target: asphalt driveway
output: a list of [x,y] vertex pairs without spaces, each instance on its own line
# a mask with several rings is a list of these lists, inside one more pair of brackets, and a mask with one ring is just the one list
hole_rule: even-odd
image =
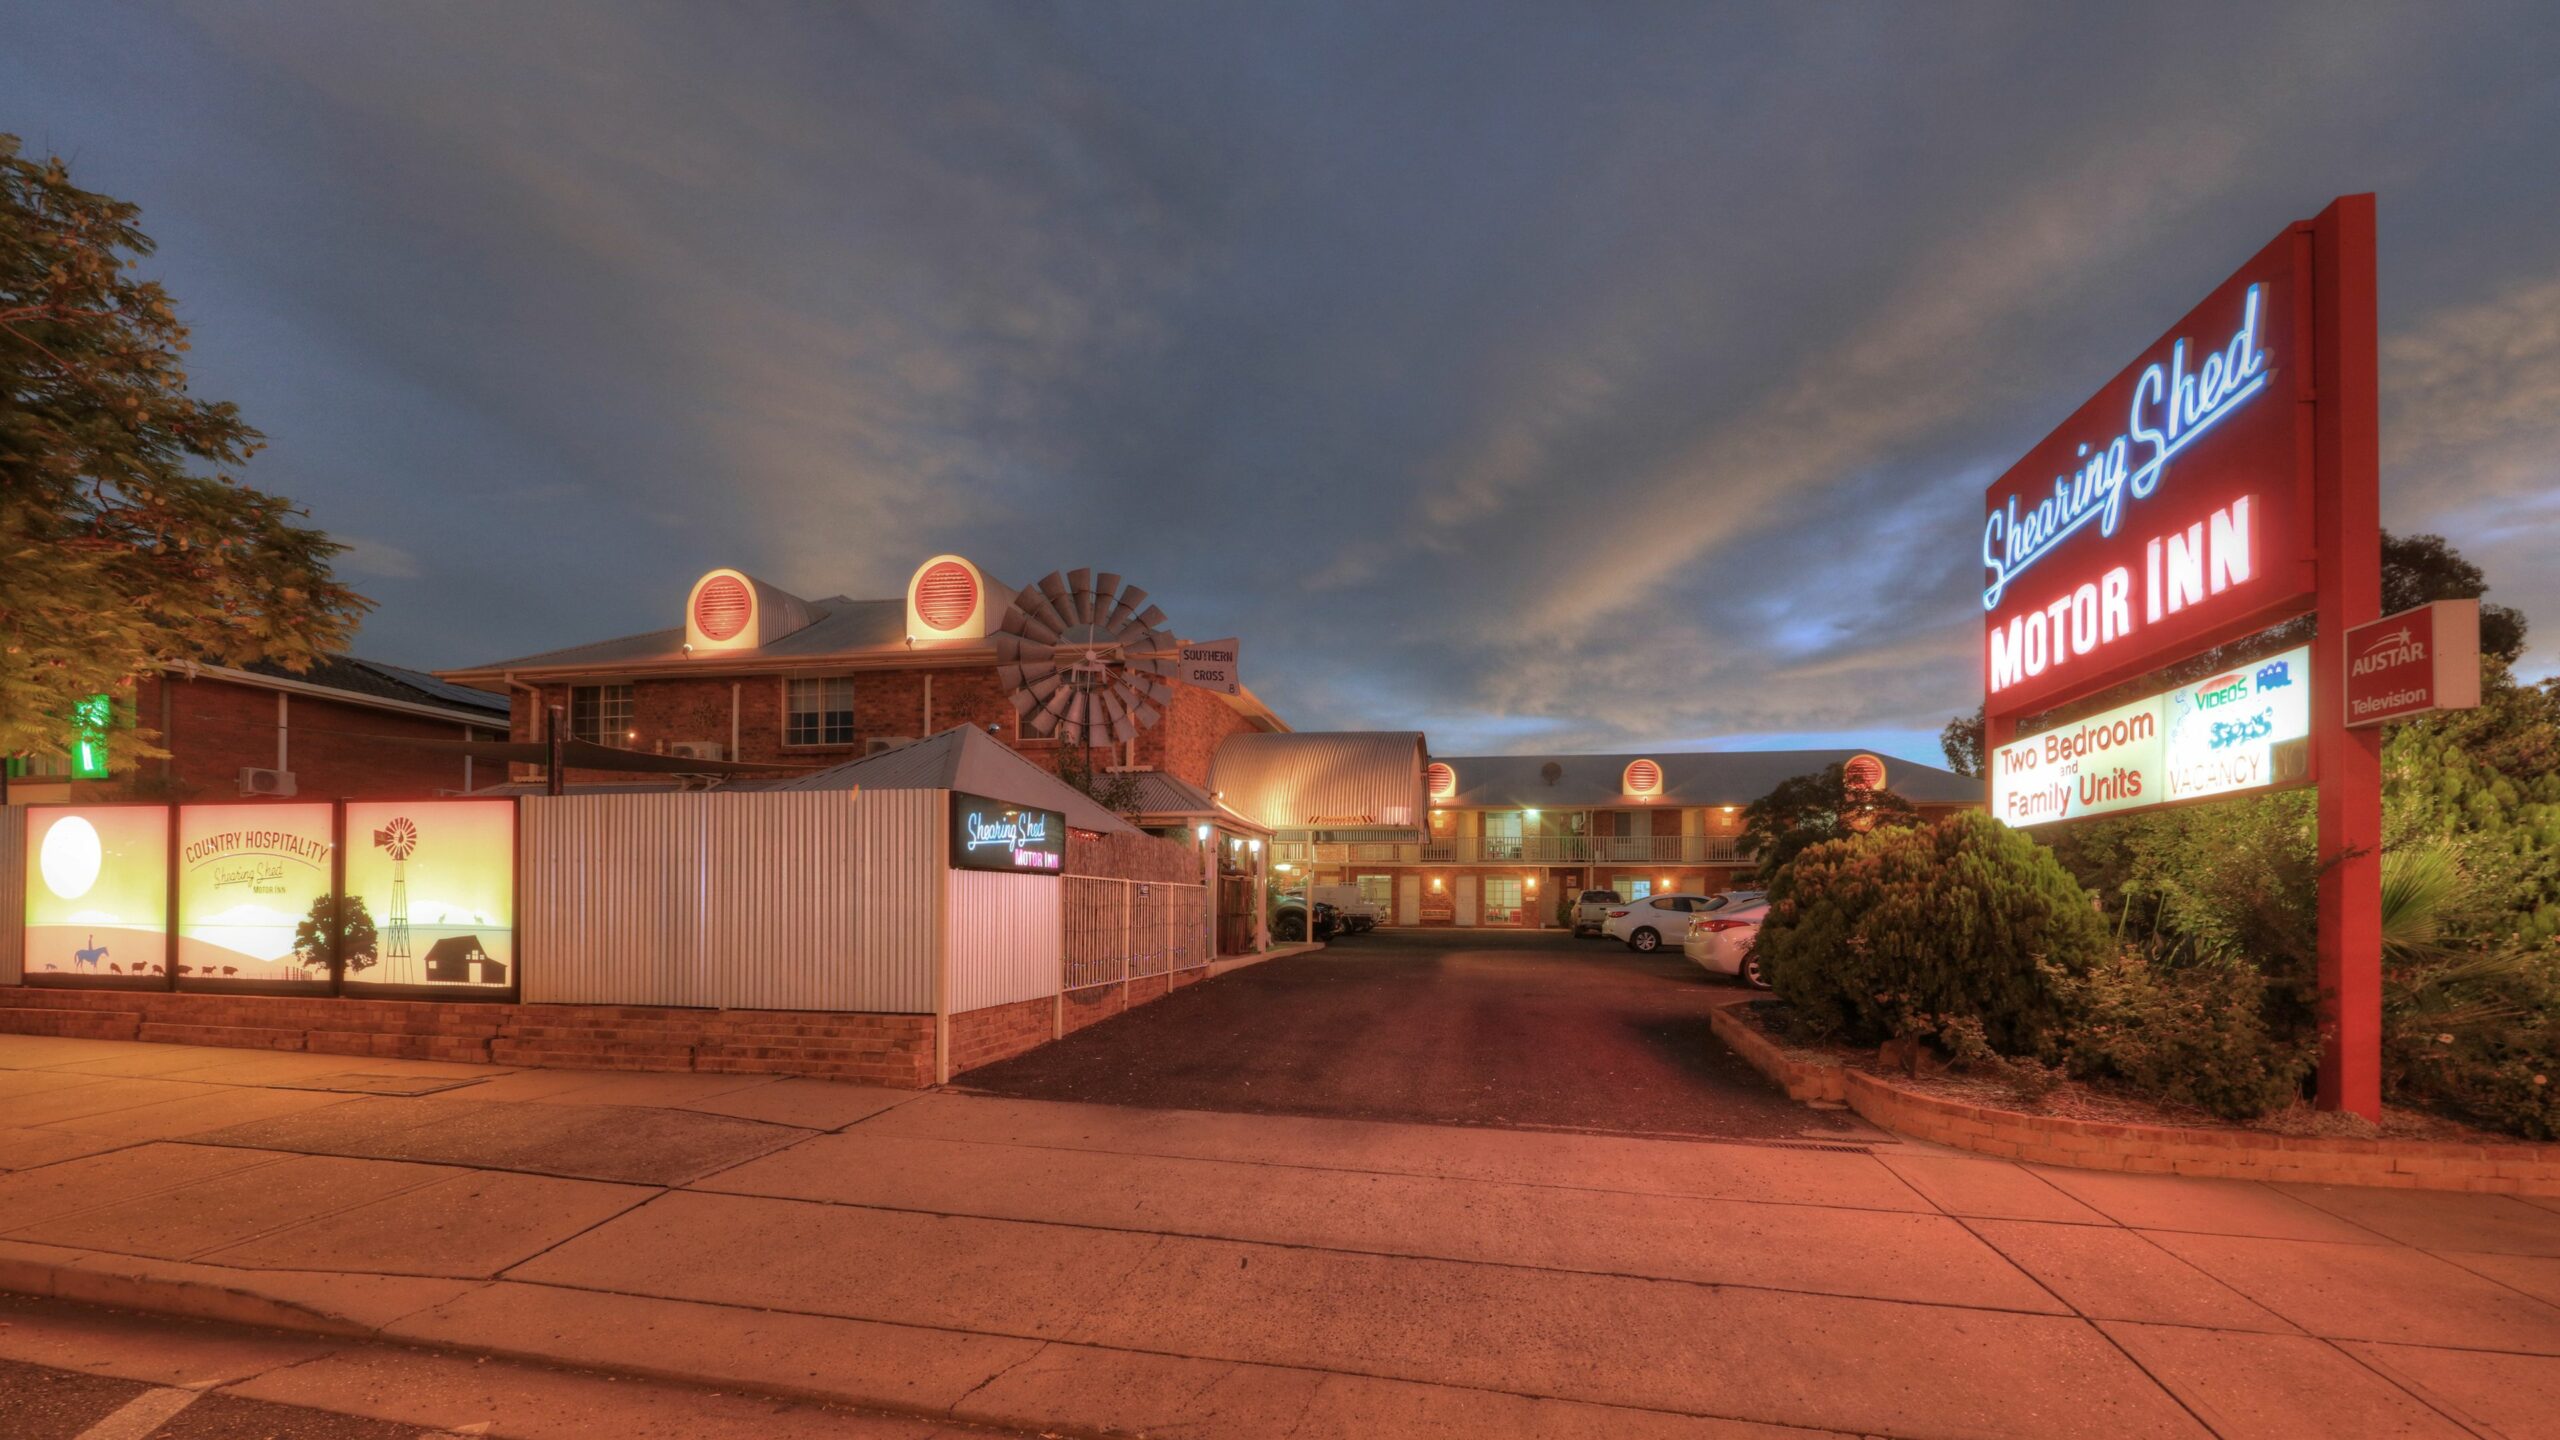
[[1707,976],[1675,952],[1640,957],[1615,941],[1526,933],[1395,930],[1345,939],[1324,950],[1252,966],[1197,985],[1022,1056],[960,1076],[956,1088],[1016,1097],[1153,1107],[1605,1132],[1855,1141],[1877,1134],[1846,1112],[1818,1112],[1791,1102],[1711,1034],[1709,1012],[1741,995],[1728,981]]

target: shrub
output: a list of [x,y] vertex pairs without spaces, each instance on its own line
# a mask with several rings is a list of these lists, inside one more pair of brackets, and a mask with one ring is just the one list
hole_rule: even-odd
[[1775,874],[1759,945],[1776,993],[1811,1030],[1868,1044],[1911,1034],[1915,1015],[1938,1027],[1953,1021],[1978,1020],[1987,1043],[1999,1053],[2043,1055],[2055,1049],[2068,998],[2065,986],[2105,958],[2112,941],[2089,896],[2042,845],[1981,812],[1966,812],[1923,827],[1890,829],[1809,846]]
[[2253,965],[2233,955],[2209,954],[2178,964],[2126,947],[2067,986],[2073,1020],[2063,1047],[2063,1063],[2076,1078],[2112,1081],[2164,1103],[2197,1107],[2227,1119],[2247,1119],[2294,1102],[2317,1056],[2316,1042],[2309,1034],[2280,1035],[2269,1026],[2269,982]]

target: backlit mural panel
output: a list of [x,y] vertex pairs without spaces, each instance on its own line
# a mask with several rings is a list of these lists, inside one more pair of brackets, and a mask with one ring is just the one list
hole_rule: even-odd
[[32,807],[27,811],[25,972],[30,977],[124,980],[134,976],[162,977],[166,957],[168,850],[167,811],[159,806]]
[[347,984],[500,988],[514,983],[515,808],[511,801],[454,800],[415,802],[350,802],[346,807],[346,874],[348,927],[358,941],[369,931],[372,944],[350,943],[342,977]]
[[333,806],[317,804],[188,805],[179,807],[176,866],[178,875],[178,975],[182,981],[328,982],[329,930],[333,884]]

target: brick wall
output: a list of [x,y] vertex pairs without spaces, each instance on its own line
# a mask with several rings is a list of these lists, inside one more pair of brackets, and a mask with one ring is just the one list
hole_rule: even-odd
[[917,1089],[932,1084],[933,1024],[931,1016],[375,1000],[79,989],[0,989],[0,1033],[25,1033],[540,1067],[813,1076]]
[[1137,742],[1138,764],[1166,772],[1204,789],[1208,788],[1210,766],[1216,750],[1229,736],[1253,730],[1252,723],[1221,697],[1185,686],[1176,686],[1173,704],[1160,724],[1142,733]]
[[1048,996],[955,1014],[950,1017],[950,1070],[954,1075],[1021,1054],[1051,1041],[1058,1012],[1057,1002]]
[[1128,1007],[1126,994],[1122,983],[1113,983],[1069,991],[1064,997],[1061,1009],[1063,1033],[1070,1034],[1084,1027],[1123,1013]]
[[[1011,742],[1015,713],[992,667],[951,669],[866,671],[853,675],[855,732],[852,742],[838,745],[786,744],[786,676],[778,673],[736,676],[645,678],[632,680],[633,716],[629,734],[607,741],[620,747],[658,754],[676,742],[711,742],[721,746],[725,757],[753,762],[825,766],[863,757],[874,739],[919,739],[961,724],[998,727],[999,737]],[[512,694],[512,737],[522,742],[542,740],[541,708],[557,707],[565,730],[571,711],[570,684],[545,684],[539,702],[521,689]],[[572,769],[567,779],[580,784],[663,782],[663,776]],[[539,765],[514,766],[515,780],[539,779]]]
[[[466,788],[466,765],[462,757],[383,743],[374,737],[410,737],[439,740],[498,737],[497,727],[470,730],[459,724],[259,687],[212,676],[146,677],[136,685],[131,703],[133,716],[142,727],[161,731],[169,762],[145,762],[138,772],[103,782],[76,782],[72,796],[83,800],[126,798],[144,789],[154,798],[212,801],[239,797],[238,774],[244,768],[276,768],[278,761],[278,697],[285,699],[285,768],[294,773],[301,798],[404,798]],[[502,765],[472,766],[470,783],[488,784],[502,778]]]
[[1728,1007],[1710,1013],[1714,1029],[1741,1057],[1800,1099],[1844,1100],[1861,1117],[1896,1133],[1996,1158],[2110,1171],[2453,1191],[2560,1196],[2560,1144],[2473,1144],[2287,1135],[2240,1129],[2204,1129],[2090,1121],[2021,1113],[1930,1095],[1835,1061],[1788,1053]]

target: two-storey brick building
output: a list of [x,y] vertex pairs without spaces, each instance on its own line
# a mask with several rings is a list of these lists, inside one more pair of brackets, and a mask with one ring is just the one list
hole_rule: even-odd
[[155,732],[168,756],[86,775],[71,752],[8,759],[5,793],[16,804],[136,799],[208,801],[258,796],[296,796],[307,799],[408,798],[469,791],[500,777],[503,767],[473,760],[468,743],[501,739],[508,721],[504,698],[394,665],[339,654],[297,674],[272,665],[245,669],[205,664],[173,666],[102,699],[106,713],[92,743],[112,752],[134,728]]
[[[1000,673],[994,638],[1016,593],[959,556],[943,554],[917,567],[902,598],[797,597],[735,569],[715,570],[695,581],[683,598],[681,623],[612,639],[439,673],[450,682],[502,691],[511,699],[511,737],[521,743],[562,737],[655,755],[819,768],[884,750],[964,724],[981,728],[1054,769],[1059,742],[1027,733],[1013,691]],[[1204,787],[1217,746],[1230,735],[1286,728],[1248,689],[1233,697],[1175,685],[1159,719],[1121,744],[1095,747],[1094,767],[1161,773]],[[572,784],[667,784],[669,776],[572,769],[564,777]],[[539,767],[517,765],[514,780],[534,780]]]
[[[1281,883],[1356,884],[1398,924],[1537,928],[1558,924],[1558,903],[1585,888],[1612,889],[1628,900],[1662,892],[1735,889],[1754,869],[1740,842],[1743,809],[1790,778],[1820,771],[1859,753],[1840,749],[1632,755],[1414,756],[1421,737],[1408,734],[1359,737],[1291,736],[1231,750],[1218,775],[1230,804],[1275,826],[1274,856]],[[1929,818],[1982,804],[1980,782],[1934,767],[1894,760],[1885,783]],[[1420,834],[1395,832],[1412,814],[1393,802],[1417,789],[1424,795]],[[1418,787],[1406,775],[1412,765],[1423,767]]]

